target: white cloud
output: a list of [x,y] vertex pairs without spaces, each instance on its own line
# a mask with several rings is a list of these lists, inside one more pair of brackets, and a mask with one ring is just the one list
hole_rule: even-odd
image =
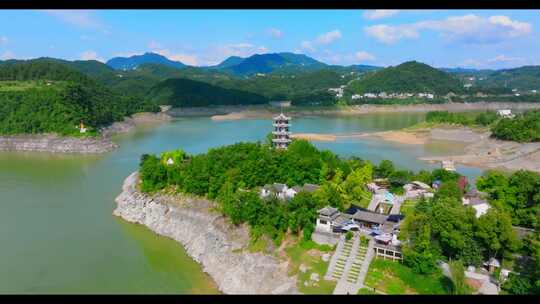
[[202,54],[199,59],[199,65],[214,65],[219,63],[231,56],[236,56],[245,58],[256,54],[268,53],[270,51],[267,47],[263,46],[259,46],[246,42],[242,42],[240,43],[236,43],[221,45],[214,46],[210,48],[203,52],[198,52]]
[[80,58],[82,60],[96,60],[101,62],[105,62],[104,61],[101,57],[98,57],[98,54],[94,51],[90,50],[84,51],[86,52],[81,53]]
[[365,51],[358,51],[360,52],[356,52],[355,55],[356,59],[360,61],[372,61],[376,59],[373,55]]
[[167,48],[166,48],[160,43],[153,40],[148,43],[148,48],[153,52],[161,55],[166,57],[171,60],[175,61],[179,61],[185,64],[194,66],[199,64],[199,60],[196,55],[188,54],[180,52],[174,52]]
[[521,57],[509,57],[505,55],[499,55],[495,57],[487,60],[487,62],[491,63],[500,62],[515,62],[524,61],[525,59]]
[[8,43],[8,38],[4,36],[0,36],[0,45],[4,45]]
[[301,48],[306,51],[313,52],[315,52],[316,51],[314,47],[313,47],[311,42],[309,41],[302,41],[301,44]]
[[437,20],[427,20],[414,23],[395,25],[386,25],[384,24],[365,27],[364,30],[367,35],[373,37],[380,42],[389,44],[394,43],[402,39],[413,39],[419,37],[420,31],[427,30],[438,32],[442,37],[452,41],[459,41],[471,44],[484,44],[497,43],[504,40],[529,35],[532,31],[532,24],[513,20],[506,16],[492,16],[487,18],[470,14],[462,16],[452,16],[445,19]]
[[410,26],[402,25],[404,26],[391,26],[382,24],[384,25],[377,25],[371,26],[364,28],[365,33],[369,36],[373,37],[377,40],[383,43],[391,44],[396,42],[404,38],[419,38],[418,32]]
[[366,19],[373,20],[385,18],[390,17],[397,14],[400,10],[382,9],[377,9],[375,10],[369,10],[364,12],[363,17]]
[[3,60],[14,59],[14,53],[8,50],[6,51],[1,54],[0,55],[0,60]]
[[54,17],[63,22],[82,28],[100,30],[105,34],[109,33],[105,24],[98,18],[94,16],[93,11],[83,10],[45,10],[44,12]]
[[175,61],[179,61],[185,64],[194,66],[198,64],[198,59],[196,55],[193,55],[181,53],[174,53],[172,52],[168,49],[161,49],[157,50],[154,50],[154,52],[161,55],[166,57],[171,60]]
[[115,52],[114,57],[129,57],[138,55],[142,55],[144,53],[142,52],[118,52],[120,53],[116,53]]
[[270,28],[268,31],[268,33],[272,38],[279,39],[283,36],[283,32],[280,30],[276,28]]
[[322,44],[328,44],[340,39],[342,36],[341,32],[338,30],[335,30],[319,35],[317,39],[317,43]]

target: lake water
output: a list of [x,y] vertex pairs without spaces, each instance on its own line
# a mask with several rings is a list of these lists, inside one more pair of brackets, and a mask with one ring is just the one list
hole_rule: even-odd
[[[155,127],[140,127],[134,132],[114,138],[121,147],[113,152],[97,156],[59,155],[36,153],[0,153],[0,293],[216,293],[217,289],[207,275],[202,272],[201,267],[188,257],[182,247],[172,240],[156,235],[144,227],[127,223],[113,216],[114,199],[120,192],[123,179],[137,168],[140,155],[144,153],[159,153],[166,150],[181,148],[190,153],[201,153],[212,147],[243,141],[263,140],[271,128],[271,121],[265,120],[213,121],[208,118],[185,118]],[[415,170],[437,167],[415,159],[423,155],[459,153],[460,147],[447,142],[423,146],[394,144],[374,139],[363,138],[314,143],[320,148],[329,149],[343,156],[357,156],[377,162],[383,159],[391,159],[399,167]],[[292,121],[292,131],[300,133],[343,133],[391,130],[409,126],[423,119],[423,114],[413,113],[373,114],[356,117],[309,117],[297,118]],[[482,171],[472,168],[458,167],[458,171],[474,179]]]

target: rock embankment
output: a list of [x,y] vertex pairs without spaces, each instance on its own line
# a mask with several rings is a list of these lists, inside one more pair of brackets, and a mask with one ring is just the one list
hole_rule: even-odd
[[108,139],[99,137],[95,138],[87,137],[83,137],[79,138],[75,137],[63,137],[52,134],[48,134],[44,135],[31,135],[1,136],[0,139],[0,151],[26,151],[41,152],[64,153],[81,153],[85,154],[104,153],[114,149],[118,146]]
[[221,291],[227,294],[283,294],[298,293],[295,277],[288,277],[286,263],[279,262],[277,258],[259,253],[249,253],[245,250],[248,240],[246,228],[235,227],[227,223],[222,216],[212,211],[212,203],[204,200],[165,195],[147,195],[137,191],[138,175],[135,171],[124,182],[122,193],[116,198],[117,206],[113,214],[131,222],[144,225],[156,233],[174,239],[183,245],[187,253],[196,261],[202,265],[204,271],[212,277]]
[[101,136],[93,137],[66,137],[53,134],[34,134],[6,136],[0,136],[0,151],[19,151],[40,152],[63,153],[96,154],[108,152],[117,148],[119,146],[113,142],[110,137],[115,134],[126,133],[134,129],[137,125],[152,124],[169,121],[173,118],[164,112],[158,113],[137,113],[129,117],[124,118],[122,122],[116,122],[109,126],[101,130]]

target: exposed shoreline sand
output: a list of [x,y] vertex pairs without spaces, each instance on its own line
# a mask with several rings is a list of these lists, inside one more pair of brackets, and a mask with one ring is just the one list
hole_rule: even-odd
[[[479,102],[477,103],[456,103],[434,104],[389,105],[380,105],[368,104],[351,106],[333,107],[287,107],[282,109],[286,114],[292,116],[353,116],[374,113],[392,113],[413,112],[446,111],[453,111],[457,112],[464,111],[510,109],[518,110],[535,109],[540,108],[540,103],[519,103],[497,102]],[[248,105],[244,106],[222,106],[179,108],[168,109],[167,114],[176,117],[210,116],[212,120],[219,121],[249,119],[268,119],[277,114],[282,110],[278,107],[273,107],[269,105]]]
[[352,138],[373,137],[398,144],[413,145],[424,145],[434,142],[446,142],[464,145],[463,151],[460,155],[431,156],[419,157],[420,160],[435,163],[445,160],[452,160],[463,165],[485,169],[491,169],[518,170],[523,169],[540,172],[540,142],[528,143],[520,143],[509,141],[504,141],[491,138],[488,131],[473,130],[465,127],[435,127],[427,129],[386,131],[367,133],[333,134],[299,133],[292,137],[313,141],[335,141],[341,138]]

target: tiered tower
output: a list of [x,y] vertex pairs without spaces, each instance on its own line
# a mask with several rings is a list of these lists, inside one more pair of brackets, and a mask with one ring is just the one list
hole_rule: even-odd
[[286,149],[291,141],[290,136],[291,132],[289,130],[290,126],[289,122],[291,118],[286,116],[282,113],[279,115],[273,118],[274,131],[272,132],[273,136],[272,142],[274,147],[280,149]]

